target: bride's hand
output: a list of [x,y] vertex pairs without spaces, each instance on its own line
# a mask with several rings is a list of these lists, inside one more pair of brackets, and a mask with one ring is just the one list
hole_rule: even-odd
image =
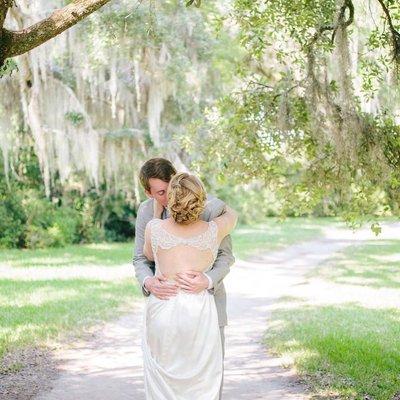
[[177,282],[178,282],[182,290],[191,293],[198,293],[203,290],[208,288],[209,282],[206,276],[202,272],[196,271],[187,271],[181,272],[176,274],[177,278]]
[[163,205],[160,203],[155,199],[153,199],[153,218],[160,218],[161,220],[162,213],[164,209]]

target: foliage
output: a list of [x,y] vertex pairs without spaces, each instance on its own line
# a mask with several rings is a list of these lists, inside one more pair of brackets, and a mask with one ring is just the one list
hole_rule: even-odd
[[75,243],[88,243],[104,241],[121,241],[132,240],[134,233],[134,223],[136,215],[135,203],[132,199],[128,200],[123,193],[108,193],[106,189],[100,193],[90,189],[87,193],[80,193],[75,190],[62,190],[60,185],[55,186],[51,199],[45,197],[36,157],[31,157],[31,152],[27,150],[20,153],[19,162],[19,179],[9,179],[8,186],[0,168],[0,248],[26,247],[31,248],[60,247]]
[[[400,109],[394,105],[400,97],[399,87],[395,85],[397,70],[391,59],[392,44],[384,23],[385,18],[378,4],[381,25],[370,29],[369,20],[354,19],[354,15],[366,15],[371,18],[366,3],[354,5],[349,1],[276,1],[272,2],[237,0],[224,21],[226,27],[235,24],[239,27],[237,36],[248,54],[237,65],[240,81],[235,89],[222,97],[213,106],[206,109],[204,120],[194,122],[186,137],[180,139],[180,143],[192,157],[192,166],[206,176],[216,173],[232,186],[255,183],[275,194],[281,215],[303,215],[318,209],[326,215],[340,215],[354,227],[367,220],[372,222],[382,215],[399,214],[400,164]],[[391,20],[399,23],[399,5],[391,4]],[[365,51],[353,54],[349,44],[356,44]],[[379,107],[371,112],[372,105],[379,103]]]
[[[268,216],[341,215],[352,227],[368,220],[377,233],[379,228],[375,221],[379,216],[399,214],[400,164],[399,93],[392,38],[387,18],[378,2],[369,10],[365,2],[337,1],[278,0],[273,2],[240,0],[229,2],[199,2],[168,1],[164,2],[146,1],[133,5],[129,0],[122,0],[96,12],[76,26],[68,40],[77,39],[73,47],[55,46],[45,64],[40,54],[34,63],[48,67],[48,73],[69,96],[56,100],[62,103],[60,118],[53,118],[58,127],[47,136],[39,129],[36,134],[40,141],[29,136],[29,121],[24,120],[23,112],[13,117],[12,140],[0,143],[10,176],[0,175],[1,184],[11,181],[6,203],[17,220],[15,228],[5,219],[3,246],[59,246],[69,243],[128,239],[132,237],[140,189],[136,177],[140,163],[153,155],[163,155],[183,162],[204,178],[209,189],[237,207],[246,223]],[[151,83],[156,89],[167,84],[171,86],[159,111],[161,148],[150,131],[148,114],[155,108],[146,103]],[[395,29],[400,20],[398,3],[387,1],[392,24]],[[47,201],[42,195],[45,163],[48,167],[46,186]],[[86,146],[86,127],[93,127],[91,145]],[[90,148],[92,157],[81,163],[82,154]],[[129,131],[135,134],[118,136],[111,133]],[[19,89],[10,79],[7,90]],[[162,53],[166,62],[159,62]]]
[[84,117],[82,114],[82,113],[74,111],[70,111],[66,113],[65,116],[66,119],[71,121],[74,125],[80,125],[83,121]]
[[79,239],[77,231],[80,221],[80,215],[76,210],[63,206],[59,207],[46,198],[39,195],[35,191],[31,190],[24,193],[26,196],[23,202],[24,207],[27,217],[27,221],[25,246],[29,248],[59,247],[67,244],[76,243]]
[[5,76],[11,76],[14,71],[18,70],[18,67],[16,63],[13,59],[7,59],[1,67],[0,65],[0,78],[4,77]]
[[24,243],[24,239],[26,218],[26,214],[21,202],[21,196],[15,193],[12,197],[8,193],[8,189],[5,184],[0,181],[0,248],[6,248],[19,247]]

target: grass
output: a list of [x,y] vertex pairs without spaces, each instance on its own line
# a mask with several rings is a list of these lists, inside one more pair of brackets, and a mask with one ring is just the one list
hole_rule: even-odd
[[318,276],[323,277],[332,281],[338,283],[366,286],[377,288],[387,287],[400,289],[400,242],[397,240],[379,240],[362,245],[349,247],[339,254],[330,260],[329,266],[314,271],[308,276]]
[[[0,251],[0,264],[6,264],[13,267],[38,268],[43,267],[64,267],[77,265],[88,266],[94,265],[117,266],[123,263],[131,262],[133,254],[133,245],[130,241],[126,243],[105,243],[78,245],[72,245],[62,248],[53,248],[32,250],[28,249],[24,250],[14,249]],[[320,235],[324,227],[341,224],[334,218],[314,218],[301,217],[297,218],[288,218],[285,222],[280,222],[275,218],[269,218],[267,222],[251,226],[238,226],[232,235],[233,248],[236,256],[243,259],[264,251],[280,248],[300,241],[314,239]]]
[[83,279],[25,281],[1,279],[0,284],[1,289],[0,304],[0,358],[8,351],[18,347],[40,344],[64,334],[78,333],[86,327],[119,314],[118,308],[132,300],[140,294],[138,288],[132,281],[124,280],[117,282],[107,282]]
[[24,267],[28,268],[45,267],[64,267],[74,265],[95,265],[116,266],[124,263],[131,262],[133,254],[133,246],[131,242],[126,243],[102,243],[79,245],[72,245],[61,248],[50,248],[33,250],[29,249],[22,250],[18,249],[2,250],[0,254],[0,264],[4,263],[13,267]]
[[[52,339],[58,340],[64,335],[77,334],[85,330],[85,328],[118,315],[137,298],[142,295],[134,276],[134,271],[132,266],[132,277],[127,278],[119,276],[113,279],[91,278],[79,277],[79,268],[82,272],[88,268],[106,267],[110,269],[110,276],[132,260],[132,244],[122,243],[105,244],[77,245],[64,248],[36,250],[15,250],[3,251],[0,256],[0,263],[6,271],[19,270],[18,278],[9,278],[4,272],[0,278],[0,359],[9,351],[20,347],[41,345]],[[36,279],[33,271],[50,266],[61,273],[59,277]],[[76,272],[70,278],[62,277],[62,272],[74,267]]]
[[307,304],[307,299],[283,298],[278,309],[272,312],[271,322],[264,338],[265,344],[275,352],[289,359],[311,387],[315,393],[325,398],[360,400],[391,400],[400,390],[400,309],[385,306],[385,292],[380,291],[378,296],[376,291],[380,289],[397,290],[400,299],[400,267],[399,258],[400,240],[374,240],[361,245],[348,247],[308,275],[309,280],[315,277],[325,279],[333,284],[332,291],[336,285],[348,285],[348,290],[355,286],[363,286],[367,292],[366,296],[374,296],[379,304],[379,308],[370,308],[353,302],[340,304],[340,299],[333,305]]
[[18,281],[2,279],[0,283],[2,289],[0,300],[0,356],[13,347],[24,346],[56,338],[61,333],[77,332],[76,326],[85,327],[114,315],[120,305],[138,295],[138,288],[128,281],[115,282],[106,282],[81,279],[63,280]]
[[321,218],[300,217],[296,218],[288,218],[283,222],[279,222],[277,218],[269,218],[267,222],[251,226],[238,226],[232,234],[232,238],[234,253],[238,258],[244,259],[258,254],[262,252],[273,250],[302,241],[315,239],[321,235],[323,228],[336,226],[337,227],[345,226],[336,218]]
[[[51,340],[59,341],[66,335],[76,335],[90,326],[121,314],[123,305],[132,306],[132,302],[141,295],[132,270],[132,278],[100,279],[105,275],[117,273],[122,266],[131,263],[133,251],[132,243],[102,243],[70,246],[64,248],[35,250],[9,250],[0,252],[0,266],[5,273],[0,274],[0,361],[7,352],[18,348],[41,345]],[[272,323],[265,336],[268,347],[293,359],[297,368],[317,393],[334,394],[334,399],[369,400],[390,400],[400,389],[400,311],[396,309],[369,309],[353,304],[326,306],[312,306],[294,299],[285,298],[292,308],[288,309],[283,306],[272,314]],[[400,277],[398,251],[400,242],[394,241],[374,241],[365,245],[346,249],[342,254],[331,259],[327,266],[313,272],[309,277],[318,276],[338,284],[363,285],[372,288],[383,288],[399,289]],[[239,226],[232,235],[235,256],[242,259],[302,241],[318,238],[325,227],[343,225],[335,218],[290,218],[282,223],[271,217],[267,222],[253,226]],[[17,363],[5,368],[0,364],[0,373],[7,374],[14,373],[25,366]],[[102,274],[95,275],[97,279],[84,277],[85,271],[100,270],[101,266]],[[17,277],[7,277],[7,271],[18,271]],[[75,272],[67,278],[62,276],[64,270]],[[50,278],[46,269],[60,272]],[[34,276],[36,271],[42,271],[43,279]]]
[[323,394],[329,393],[337,395],[339,399],[363,399],[390,400],[400,389],[400,311],[396,309],[368,309],[352,304],[336,306],[316,306],[304,305],[292,310],[281,310],[274,313],[274,322],[263,340],[277,352],[294,358],[298,372],[306,377],[313,390]]
[[[76,333],[97,322],[114,316],[121,304],[131,303],[134,298],[141,296],[132,268],[132,279],[106,280],[84,278],[83,271],[89,268],[105,267],[110,269],[110,275],[122,265],[131,263],[133,251],[133,243],[105,243],[68,246],[63,248],[54,248],[34,250],[5,250],[0,252],[0,265],[11,271],[20,271],[18,278],[10,278],[5,275],[0,277],[0,357],[14,348],[39,344],[51,339],[56,339],[66,333]],[[243,259],[259,251],[265,251],[303,240],[314,238],[320,233],[322,227],[332,223],[333,219],[290,218],[280,224],[274,217],[265,223],[250,227],[241,225],[233,234],[234,254]],[[60,278],[35,280],[34,271],[46,268],[60,272]],[[68,279],[62,277],[62,271],[75,268],[74,275]]]

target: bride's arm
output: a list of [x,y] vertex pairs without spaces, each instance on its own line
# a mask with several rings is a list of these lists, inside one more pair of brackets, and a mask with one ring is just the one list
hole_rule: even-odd
[[219,242],[232,231],[235,227],[237,223],[238,217],[238,213],[233,209],[227,205],[226,204],[225,211],[225,212],[219,216],[213,219],[217,224],[218,226],[218,236]]

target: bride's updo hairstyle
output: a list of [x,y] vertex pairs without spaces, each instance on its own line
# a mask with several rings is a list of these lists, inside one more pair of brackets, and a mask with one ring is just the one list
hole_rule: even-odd
[[197,221],[200,215],[203,211],[205,207],[206,197],[206,191],[202,182],[195,176],[185,172],[181,172],[174,175],[170,181],[167,192],[168,200],[168,207],[170,214],[174,221],[180,224],[189,224]]

